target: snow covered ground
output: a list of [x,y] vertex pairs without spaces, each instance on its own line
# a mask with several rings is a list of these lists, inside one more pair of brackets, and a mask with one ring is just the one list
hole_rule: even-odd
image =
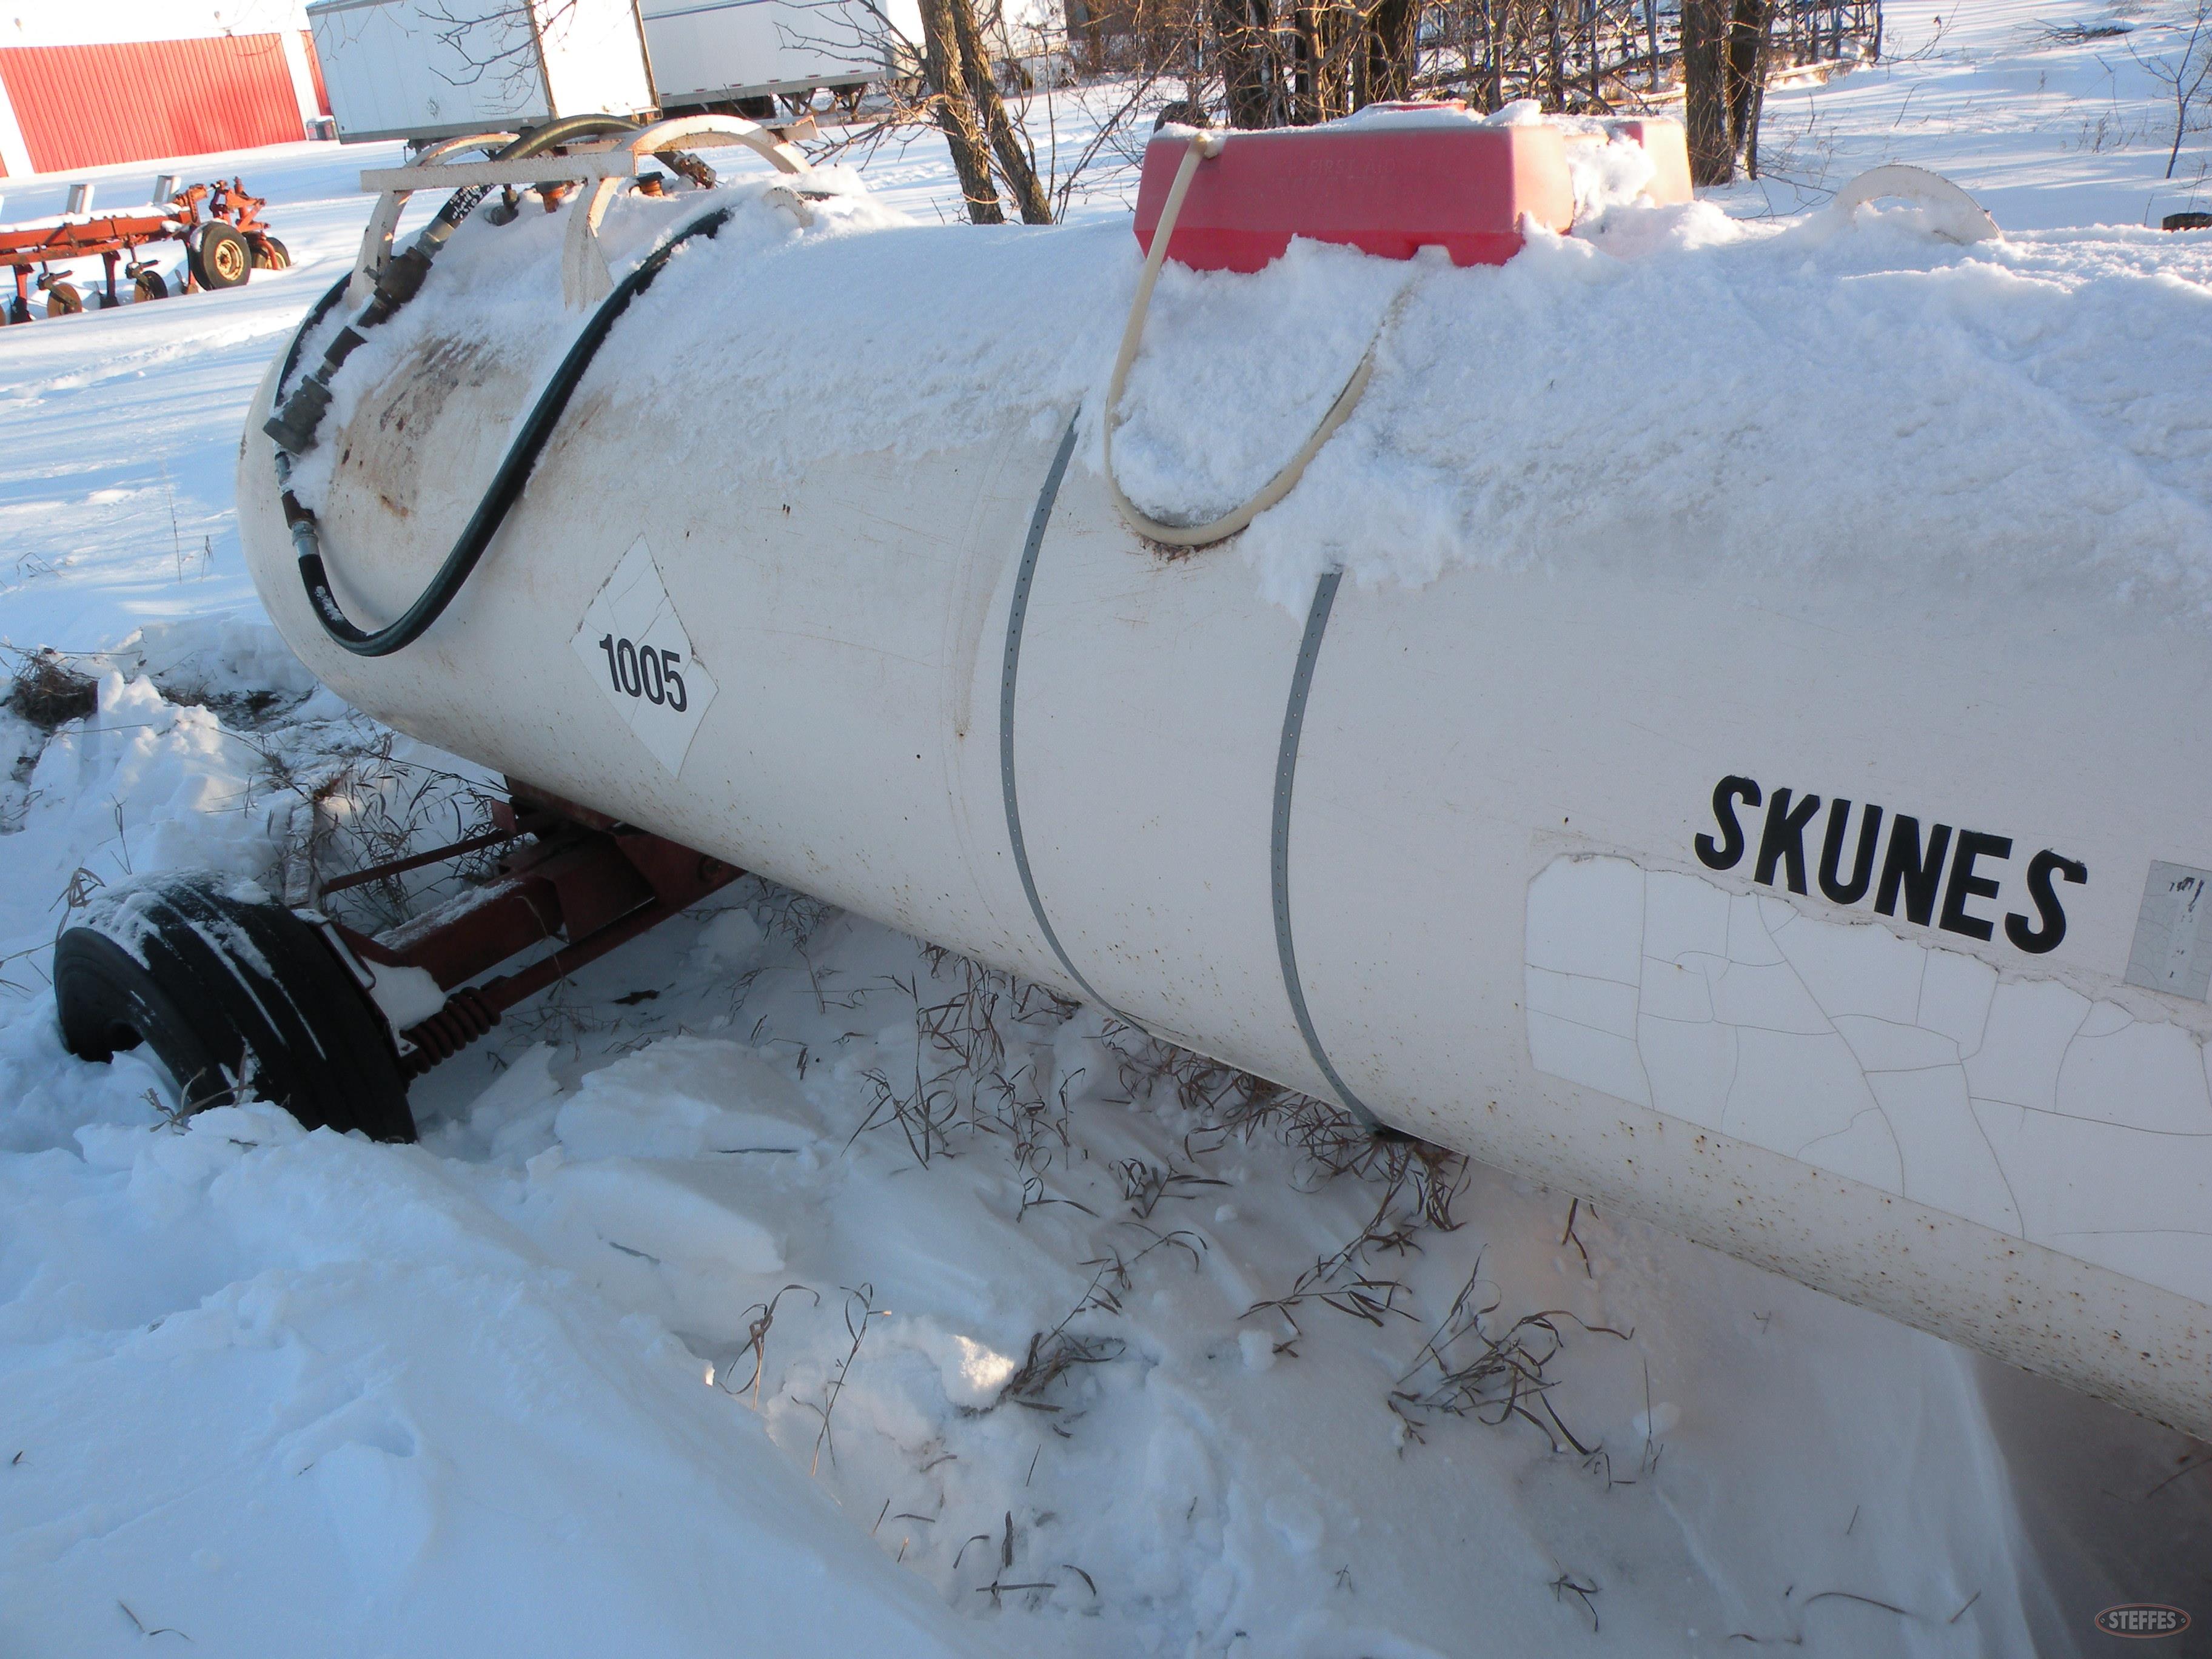
[[[52,729],[0,716],[0,1652],[441,1653],[1295,1655],[1716,1654],[1776,1644],[1837,1655],[2101,1652],[2089,1616],[2123,1598],[2211,1608],[2212,1452],[1681,1242],[1484,1170],[1384,1148],[1355,1158],[1310,1114],[1028,988],[796,896],[744,883],[576,977],[416,1088],[420,1147],[371,1146],[249,1105],[170,1125],[145,1065],[82,1066],[59,1050],[44,954],[71,891],[161,867],[267,874],[306,797],[341,783],[359,842],[450,831],[488,781],[319,692],[262,622],[236,544],[229,484],[245,402],[283,335],[350,257],[366,209],[351,178],[389,153],[304,145],[159,169],[246,174],[299,264],[243,289],[0,333],[0,638],[64,649],[98,679],[97,709]],[[1767,176],[1725,193],[1732,213],[1792,212],[1877,161],[1915,160],[1960,179],[2012,228],[2120,223],[2202,204],[2203,137],[2168,185],[2154,86],[2115,38],[2051,41],[2047,25],[2108,21],[2101,3],[1985,4],[1891,8],[1891,64],[1770,105]],[[955,199],[940,149],[927,139],[866,164],[878,194],[933,218]],[[10,217],[58,207],[61,179],[7,185]],[[1097,174],[1082,214],[1121,213],[1127,173]],[[104,204],[156,168],[111,169]],[[2173,7],[2130,10],[2139,39]]]

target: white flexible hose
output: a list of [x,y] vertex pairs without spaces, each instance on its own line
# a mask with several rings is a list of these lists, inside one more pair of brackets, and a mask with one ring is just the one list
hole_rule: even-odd
[[1990,240],[2003,240],[2001,228],[1969,193],[1949,179],[1919,167],[1901,164],[1885,164],[1860,173],[1838,191],[1826,210],[1829,221],[1849,224],[1857,207],[1887,197],[1915,202],[1929,210],[1930,228],[1938,237],[1963,246]]
[[1194,131],[1163,207],[1133,301],[1108,391],[1103,429],[1105,479],[1114,505],[1129,527],[1155,543],[1179,548],[1204,547],[1231,537],[1292,489],[1308,464],[1352,412],[1371,379],[1376,348],[1411,284],[1386,313],[1359,362],[1306,442],[1259,492],[1227,514],[1200,523],[1171,523],[1151,517],[1132,502],[1120,485],[1113,466],[1113,438],[1121,419],[1119,408],[1127,378],[1139,350],[1153,289],[1192,179],[1201,161],[1218,155],[1226,143],[1225,134]]

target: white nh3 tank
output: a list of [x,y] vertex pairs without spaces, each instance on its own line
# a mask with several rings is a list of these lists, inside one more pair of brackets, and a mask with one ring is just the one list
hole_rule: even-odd
[[[2212,772],[2202,730],[2212,668],[2200,611],[2203,352],[2155,325],[2206,301],[2149,233],[1998,242],[1956,201],[1753,234],[1695,205],[1619,207],[1492,270],[1299,245],[1258,275],[1170,271],[1110,374],[1139,269],[1125,223],[1022,231],[905,224],[836,176],[594,200],[500,224],[469,220],[416,295],[335,373],[317,441],[294,462],[295,540],[270,465],[271,370],[248,426],[238,491],[244,547],[271,617],[335,690],[398,728],[539,787],[1112,1010],[1153,1033],[2200,1433],[2212,1433]],[[607,281],[710,209],[728,216],[682,248],[608,329],[471,576],[416,642],[381,657],[344,648],[310,604],[296,556],[319,547],[333,603],[365,628],[397,618],[431,583]],[[1236,539],[1183,548],[1168,534],[1272,482],[1279,497]],[[2123,368],[2154,359],[2172,379],[2159,410],[2131,397]]]

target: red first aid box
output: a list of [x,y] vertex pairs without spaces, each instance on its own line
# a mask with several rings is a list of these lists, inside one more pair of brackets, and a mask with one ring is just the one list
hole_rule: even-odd
[[[1490,126],[1442,115],[1433,119],[1352,119],[1311,128],[1228,132],[1220,155],[1199,164],[1172,234],[1169,258],[1195,269],[1255,272],[1284,252],[1293,235],[1351,246],[1384,258],[1409,258],[1420,246],[1442,246],[1456,265],[1502,264],[1521,248],[1522,216],[1561,234],[1571,226],[1573,202],[1562,131],[1547,125]],[[1174,177],[1188,148],[1188,134],[1170,130],[1156,136],[1145,154],[1134,232],[1147,253]]]

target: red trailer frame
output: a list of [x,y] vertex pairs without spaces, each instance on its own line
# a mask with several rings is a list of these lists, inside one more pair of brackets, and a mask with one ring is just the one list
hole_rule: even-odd
[[48,294],[48,315],[57,314],[55,294],[64,290],[62,314],[82,308],[75,287],[51,272],[53,262],[100,257],[105,270],[103,304],[109,308],[122,303],[114,286],[118,262],[130,258],[124,272],[137,283],[140,299],[167,297],[167,283],[136,252],[152,243],[173,240],[185,244],[187,258],[186,292],[242,285],[252,268],[282,269],[289,264],[289,253],[258,216],[266,200],[252,195],[235,177],[229,181],[192,185],[177,191],[168,204],[133,213],[97,215],[16,226],[0,226],[0,263],[13,269],[15,293],[3,319],[9,324],[30,321],[29,296],[33,286]]

